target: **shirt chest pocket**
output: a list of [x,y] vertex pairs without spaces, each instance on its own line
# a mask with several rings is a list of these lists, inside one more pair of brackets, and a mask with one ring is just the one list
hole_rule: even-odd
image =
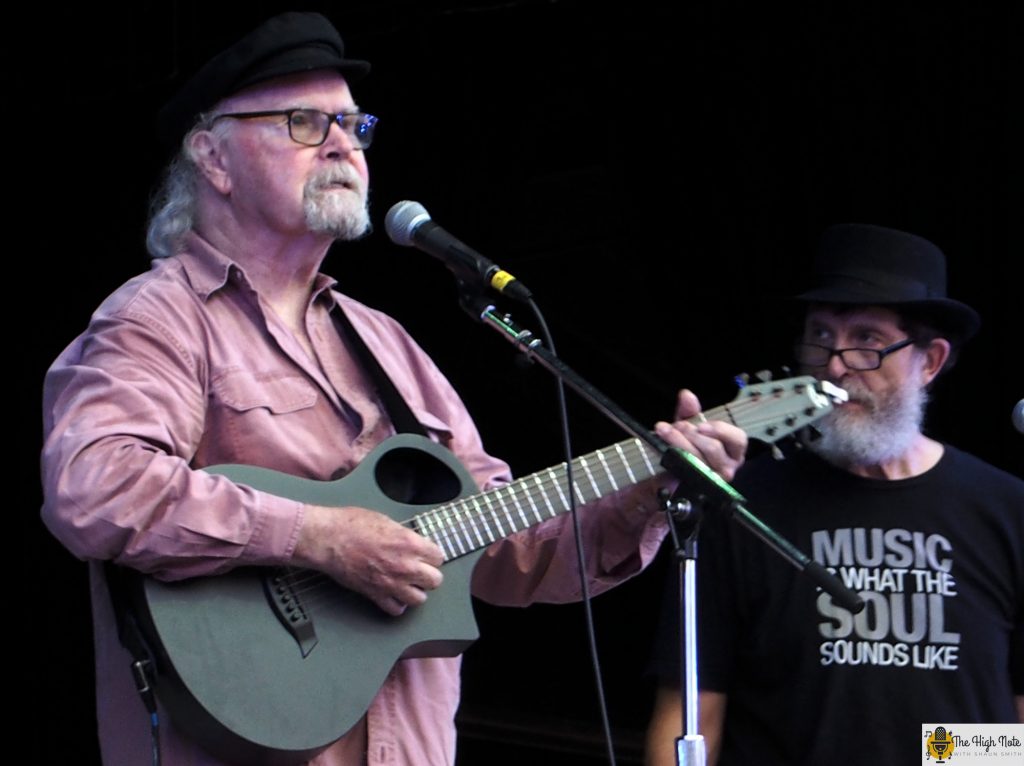
[[270,414],[283,415],[315,407],[318,397],[315,387],[302,377],[289,375],[268,373],[262,374],[246,370],[234,370],[218,376],[213,382],[213,396],[216,403],[235,413],[245,413],[254,410],[265,410]]
[[323,444],[325,434],[344,426],[325,403],[316,388],[305,378],[288,374],[265,373],[236,369],[219,374],[212,382],[205,430],[206,438],[215,442],[219,460],[259,465],[277,465],[286,470],[302,464],[316,444]]

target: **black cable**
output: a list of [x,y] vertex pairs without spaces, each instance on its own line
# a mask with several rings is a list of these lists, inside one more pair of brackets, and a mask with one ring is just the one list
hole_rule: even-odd
[[153,766],[160,766],[161,760],[159,726],[159,716],[156,712],[150,714],[151,730],[152,754],[152,762]]
[[[616,762],[613,742],[607,708],[597,647],[583,542],[579,516],[577,509],[572,470],[572,450],[570,437],[564,384],[561,378],[556,377],[556,385],[566,466],[566,478],[570,512],[573,523],[581,590],[588,644],[593,669],[599,709],[610,766],[615,766]],[[541,337],[552,355],[558,356],[553,341],[541,311],[533,300],[529,298],[528,302],[537,320]]]
[[[152,766],[160,766],[161,761],[159,715],[157,703],[153,688],[153,663],[147,659],[134,660],[131,666],[131,672],[140,698],[147,710],[150,720],[151,744],[151,758]],[[137,646],[142,646],[140,642]]]

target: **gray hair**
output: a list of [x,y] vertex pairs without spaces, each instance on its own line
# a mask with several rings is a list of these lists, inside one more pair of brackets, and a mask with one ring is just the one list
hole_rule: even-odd
[[162,180],[151,200],[146,240],[147,250],[153,258],[170,257],[180,252],[185,235],[193,228],[196,209],[196,194],[199,171],[191,147],[192,139],[198,132],[214,129],[228,130],[224,122],[215,125],[210,115],[200,115],[196,123],[183,139],[178,152],[165,169]]

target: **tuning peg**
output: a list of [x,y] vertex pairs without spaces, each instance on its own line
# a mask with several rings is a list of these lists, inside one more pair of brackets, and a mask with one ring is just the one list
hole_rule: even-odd
[[772,373],[768,370],[762,370],[754,374],[758,381],[763,383],[768,382],[772,380]]
[[773,458],[778,461],[785,459],[785,455],[784,454],[777,444],[773,444],[771,448],[771,454]]
[[734,376],[734,381],[739,389],[745,388],[749,383],[750,378],[749,374],[745,373],[741,373]]

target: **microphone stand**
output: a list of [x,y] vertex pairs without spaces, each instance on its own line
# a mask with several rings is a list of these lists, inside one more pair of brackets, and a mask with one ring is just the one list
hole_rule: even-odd
[[[670,445],[631,417],[549,351],[531,331],[519,328],[508,313],[499,315],[481,293],[459,280],[460,305],[470,316],[496,331],[530,359],[538,363],[568,385],[599,411],[627,432],[647,444],[660,455],[660,465],[679,482],[675,494],[663,499],[680,563],[680,609],[685,638],[685,657],[682,689],[687,690],[684,717],[684,737],[677,739],[677,762],[689,766],[703,766],[705,759],[704,739],[697,731],[696,564],[699,517],[692,506],[720,508],[832,596],[834,602],[855,614],[864,608],[863,599],[843,584],[839,578],[811,559],[759,519],[744,506],[745,498],[697,457]],[[686,539],[681,545],[674,525],[679,520]]]
[[630,434],[646,443],[660,455],[660,465],[679,481],[679,492],[686,488],[691,501],[711,507],[721,507],[747,529],[832,596],[834,602],[856,614],[865,607],[861,597],[845,586],[840,579],[805,554],[759,519],[744,506],[746,498],[700,460],[689,452],[673,447],[635,420],[544,347],[531,331],[518,327],[507,313],[499,316],[483,296],[463,285],[460,301],[463,308],[474,318],[495,330],[528,357],[562,380],[599,411]]
[[662,499],[669,518],[669,529],[678,571],[678,613],[680,621],[680,635],[684,637],[680,667],[680,693],[682,697],[682,728],[683,736],[676,738],[676,763],[680,766],[703,766],[706,762],[705,739],[699,731],[699,712],[697,648],[696,583],[697,544],[701,514],[700,508],[674,494],[666,494]]

